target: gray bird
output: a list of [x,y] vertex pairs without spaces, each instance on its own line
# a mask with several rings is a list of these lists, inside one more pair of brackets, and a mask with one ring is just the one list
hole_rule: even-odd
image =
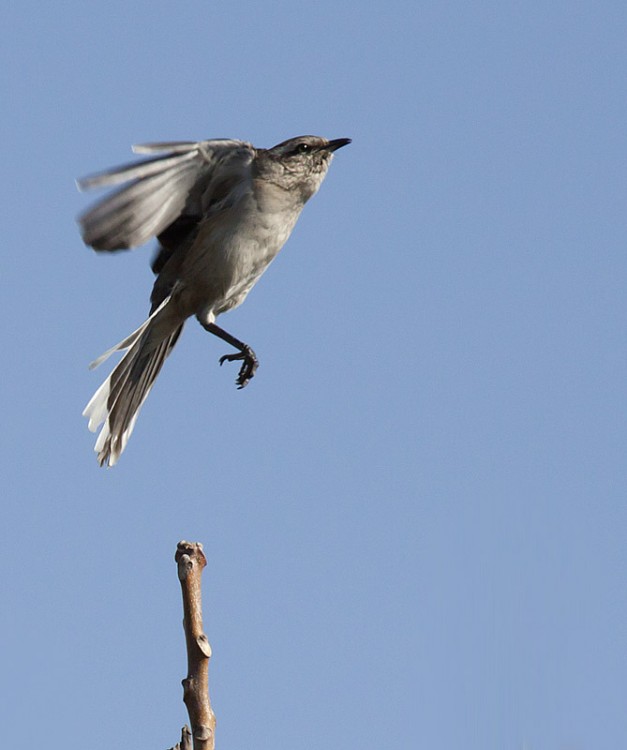
[[316,193],[326,175],[334,151],[352,142],[346,138],[329,141],[319,136],[301,136],[283,142],[270,149],[258,149],[245,142],[225,139],[196,142],[153,143],[133,147],[134,152],[160,155],[77,181],[81,190],[124,184],[78,218],[84,243],[98,251],[113,251],[136,247],[156,236],[160,244],[151,266],[157,277],[152,290],[150,314],[144,324],[89,365],[93,369],[118,350],[127,352],[87,405],[82,415],[89,417],[89,429],[93,432],[103,424],[95,445],[99,464],[113,466],[125,448],[140,410],[164,362],[177,341],[187,318],[194,315],[203,327],[238,350],[220,358],[219,362],[242,361],[236,383],[242,389],[254,375],[259,363],[253,349],[216,325],[218,315],[239,306],[288,238],[306,201]]

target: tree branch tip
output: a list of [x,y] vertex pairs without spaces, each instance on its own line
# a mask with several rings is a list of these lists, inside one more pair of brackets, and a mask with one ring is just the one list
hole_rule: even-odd
[[175,561],[178,562],[180,555],[185,554],[192,556],[195,554],[202,560],[203,565],[206,564],[206,560],[203,549],[202,543],[196,542],[188,542],[182,539],[177,545],[177,550],[175,554]]
[[179,742],[169,750],[191,750],[192,735],[190,730],[188,726],[184,725],[181,730],[181,738]]

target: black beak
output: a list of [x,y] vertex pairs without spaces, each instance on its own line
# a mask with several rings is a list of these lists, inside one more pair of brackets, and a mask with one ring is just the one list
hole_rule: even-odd
[[351,138],[339,138],[341,139],[336,139],[329,142],[324,148],[324,149],[328,151],[333,152],[342,147],[351,143]]

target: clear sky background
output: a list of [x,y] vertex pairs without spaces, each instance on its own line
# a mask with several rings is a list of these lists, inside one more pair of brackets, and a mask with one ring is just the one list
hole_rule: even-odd
[[[627,734],[627,498],[625,384],[627,380],[627,7],[624,2],[273,2],[20,2],[2,8],[2,101],[2,528],[2,748],[36,740],[53,749],[169,748],[187,719],[180,684],[186,668],[174,550],[179,538],[204,542],[208,563],[204,581],[205,626],[214,652],[210,675],[220,748],[400,748],[570,750],[623,748]],[[308,205],[285,249],[242,307],[220,322],[256,349],[262,365],[248,389],[235,390],[236,365],[217,366],[227,348],[191,320],[141,413],[128,449],[114,470],[99,469],[81,410],[109,370],[87,371],[89,361],[141,324],[149,307],[151,247],[102,258],[82,245],[74,218],[92,199],[77,193],[73,178],[132,159],[131,143],[230,136],[268,147],[286,138],[309,133],[354,139],[337,155],[321,191]]]

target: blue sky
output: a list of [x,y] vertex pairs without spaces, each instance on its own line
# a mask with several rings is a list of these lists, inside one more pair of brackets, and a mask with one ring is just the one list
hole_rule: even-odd
[[[179,538],[203,542],[209,562],[204,579],[205,626],[213,649],[211,692],[218,719],[217,747],[437,748],[546,750],[621,747],[627,732],[626,468],[625,457],[627,162],[627,7],[620,2],[424,2],[348,3],[71,2],[44,4],[25,0],[3,9],[2,77],[3,337],[2,433],[4,602],[0,625],[4,670],[2,747],[14,746],[35,730],[51,750],[88,744],[91,750],[126,746],[169,747],[186,719],[179,683],[186,673],[179,591],[173,557]],[[257,350],[262,365],[248,389],[235,390],[235,366],[217,366],[225,347],[191,321],[146,403],[126,452],[113,470],[99,470],[81,410],[108,371],[88,372],[89,361],[141,324],[149,307],[151,247],[102,258],[82,245],[74,218],[91,200],[75,191],[74,178],[129,160],[132,142],[234,136],[264,147],[306,132],[354,141],[338,154],[319,194],[309,203],[285,249],[242,307],[219,322]]]

